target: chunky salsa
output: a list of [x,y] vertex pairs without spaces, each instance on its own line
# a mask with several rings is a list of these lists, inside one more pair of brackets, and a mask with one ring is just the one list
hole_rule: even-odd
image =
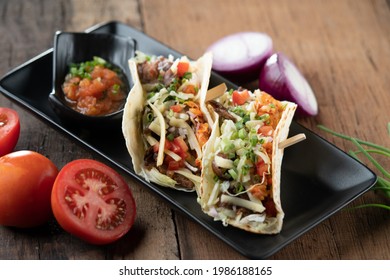
[[124,76],[119,69],[114,67],[105,60],[99,57],[94,57],[93,60],[71,65],[69,73],[65,76],[65,81],[62,86],[63,91],[65,95],[65,99],[68,105],[75,110],[83,114],[91,116],[98,116],[110,114],[118,110],[123,104],[126,98],[127,90],[127,86],[124,80]]

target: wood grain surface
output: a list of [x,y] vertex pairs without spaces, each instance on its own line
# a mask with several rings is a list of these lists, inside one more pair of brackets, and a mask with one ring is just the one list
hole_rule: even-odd
[[[0,76],[52,47],[54,32],[58,30],[69,31],[82,31],[96,24],[113,20],[128,24],[176,50],[193,58],[200,56],[210,44],[223,36],[240,31],[255,31],[266,32],[272,37],[275,50],[283,52],[293,61],[307,79],[315,92],[319,105],[319,113],[316,117],[296,119],[302,124],[346,151],[353,148],[352,144],[321,132],[316,125],[322,124],[337,131],[382,145],[390,147],[390,137],[387,130],[387,124],[390,120],[390,13],[389,0],[273,0],[220,0],[82,0],[1,0],[0,5]],[[95,246],[89,245],[66,233],[53,221],[39,228],[23,230],[0,226],[0,259],[244,259],[244,257],[199,225],[171,209],[167,203],[124,174],[133,191],[137,204],[138,215],[134,228],[118,242],[107,246]],[[341,210],[275,254],[269,259],[390,259],[390,211],[377,208],[365,208],[357,210]],[[70,161],[80,158],[94,158],[100,160],[96,155],[75,144],[68,138],[48,126],[28,111],[0,94],[0,107],[13,107],[20,115],[22,127],[16,150],[27,149],[37,151],[48,157],[60,168]],[[371,191],[356,199],[350,206],[373,202],[390,203],[385,198]],[[390,171],[390,161],[380,156],[379,162]],[[245,86],[257,87],[257,81]]]

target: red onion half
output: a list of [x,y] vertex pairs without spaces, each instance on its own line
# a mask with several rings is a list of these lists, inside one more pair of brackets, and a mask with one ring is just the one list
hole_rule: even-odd
[[226,36],[212,44],[207,50],[213,53],[213,70],[230,80],[237,83],[246,83],[257,79],[262,67],[267,59],[273,53],[273,43],[271,37],[264,33],[256,32],[240,32]]
[[279,52],[269,57],[265,63],[259,77],[259,88],[264,91],[270,94],[275,98],[279,100],[285,100],[295,102],[298,106],[296,112],[297,116],[315,116],[318,112],[318,104],[314,92],[307,81],[296,67],[286,56]]

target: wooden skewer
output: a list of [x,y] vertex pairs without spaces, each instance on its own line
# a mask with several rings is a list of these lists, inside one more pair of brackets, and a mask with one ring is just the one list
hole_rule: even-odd
[[283,149],[290,146],[295,144],[306,139],[306,135],[303,133],[301,133],[286,139],[280,142],[278,146],[281,149]]
[[225,93],[227,89],[227,87],[225,83],[223,83],[219,85],[214,87],[209,90],[208,90],[206,95],[205,102],[207,102],[211,100],[215,99],[219,97]]

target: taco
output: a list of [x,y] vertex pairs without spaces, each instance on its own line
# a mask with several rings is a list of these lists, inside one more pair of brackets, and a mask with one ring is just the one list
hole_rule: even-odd
[[215,123],[212,129],[212,133],[204,150],[202,182],[197,190],[198,200],[203,211],[217,221],[221,221],[225,225],[230,225],[250,232],[262,234],[274,234],[281,231],[284,215],[281,204],[280,189],[281,167],[283,155],[283,149],[278,147],[279,143],[287,138],[290,124],[297,106],[294,102],[278,101],[268,94],[259,90],[251,91],[240,88],[238,90],[226,92],[220,97],[207,103],[215,115]]
[[207,53],[197,60],[193,61],[184,56],[176,59],[172,56],[165,57],[161,56],[150,56],[138,51],[135,57],[129,60],[129,65],[134,85],[131,90],[125,105],[122,124],[122,131],[126,141],[126,145],[132,160],[134,171],[149,181],[164,186],[186,191],[194,191],[196,186],[200,184],[201,166],[203,154],[203,148],[209,137],[211,132],[212,121],[209,112],[206,108],[204,99],[208,88],[212,62],[211,54]]

